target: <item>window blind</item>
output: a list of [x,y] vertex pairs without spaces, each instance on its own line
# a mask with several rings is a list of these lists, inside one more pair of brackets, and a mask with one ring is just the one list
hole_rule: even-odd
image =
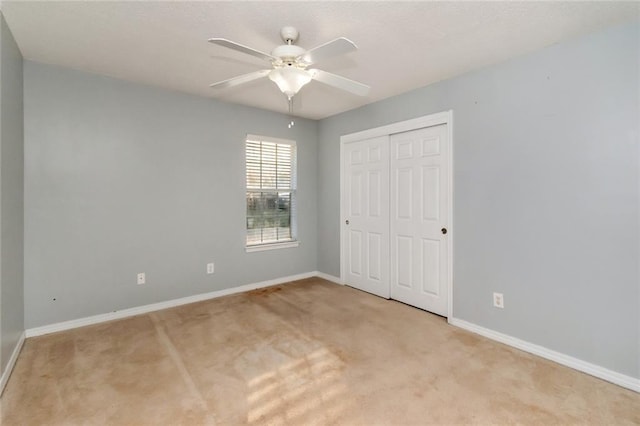
[[295,141],[270,140],[265,138],[248,137],[246,141],[246,190],[247,212],[247,246],[274,243],[294,240],[295,204]]

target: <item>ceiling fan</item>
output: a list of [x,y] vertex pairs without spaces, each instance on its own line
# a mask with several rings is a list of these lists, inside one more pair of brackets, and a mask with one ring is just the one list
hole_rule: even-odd
[[210,38],[209,42],[259,58],[270,62],[272,68],[249,73],[211,84],[210,87],[219,89],[228,88],[266,77],[275,82],[290,102],[293,97],[303,86],[311,81],[315,80],[328,85],[360,96],[365,96],[371,87],[359,82],[318,69],[306,69],[311,65],[328,58],[348,53],[357,50],[356,45],[347,38],[341,37],[311,49],[307,50],[294,44],[298,40],[299,33],[296,28],[288,26],[282,28],[280,32],[281,37],[285,44],[278,46],[269,54],[223,38]]

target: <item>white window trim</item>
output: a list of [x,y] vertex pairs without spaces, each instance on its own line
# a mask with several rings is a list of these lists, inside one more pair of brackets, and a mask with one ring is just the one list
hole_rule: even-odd
[[[291,248],[299,247],[298,232],[297,206],[295,206],[291,219],[291,225],[292,239],[287,241],[282,241],[257,244],[247,245],[245,239],[245,249],[246,253]],[[244,140],[243,146],[246,146],[246,141],[251,140],[266,141],[281,144],[287,144],[293,146],[296,151],[295,163],[292,171],[293,175],[292,179],[293,179],[291,191],[295,196],[295,202],[297,205],[297,144],[295,140],[285,139],[267,136],[263,136],[252,134],[247,134]],[[245,154],[245,173],[246,171],[246,156]]]
[[293,240],[291,241],[280,242],[274,243],[269,243],[246,246],[246,253],[272,250],[290,248],[299,247],[299,240]]

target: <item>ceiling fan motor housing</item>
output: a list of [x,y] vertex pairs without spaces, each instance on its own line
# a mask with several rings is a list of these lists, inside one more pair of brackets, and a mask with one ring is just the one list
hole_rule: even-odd
[[275,48],[271,53],[271,55],[280,58],[284,64],[291,66],[295,63],[297,58],[305,53],[305,49],[295,45],[280,45]]

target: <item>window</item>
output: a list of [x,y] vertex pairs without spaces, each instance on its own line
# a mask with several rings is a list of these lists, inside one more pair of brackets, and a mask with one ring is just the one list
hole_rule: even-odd
[[297,245],[295,232],[296,194],[296,146],[294,141],[285,140],[248,135],[246,141],[245,155],[246,161],[246,245],[248,251],[294,246]]

